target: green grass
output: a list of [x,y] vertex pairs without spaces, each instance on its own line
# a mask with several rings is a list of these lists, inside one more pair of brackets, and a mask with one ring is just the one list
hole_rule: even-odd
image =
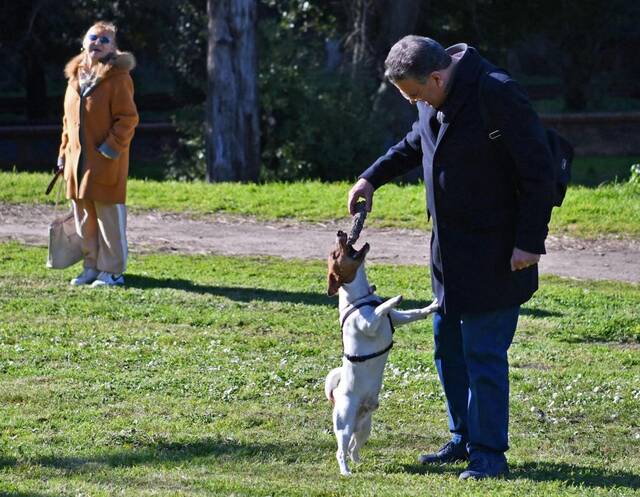
[[[129,187],[128,205],[135,209],[156,209],[175,212],[188,212],[197,214],[218,213],[253,216],[262,220],[291,219],[314,222],[346,218],[346,199],[351,183],[325,183],[315,182],[251,184],[225,183],[216,184],[130,180]],[[605,235],[640,238],[640,187],[626,183],[612,183],[595,188],[570,187],[563,207],[554,210],[550,229],[552,233],[594,238]],[[427,229],[423,185],[405,185],[389,184],[380,189],[374,197],[374,210],[367,220],[369,226]],[[19,203],[53,203],[55,195],[46,198],[43,191],[50,177],[46,174],[16,173],[0,173],[0,202]]]
[[[576,157],[573,162],[572,169],[572,185],[594,187],[607,182],[626,182],[630,175],[630,166],[635,163],[640,162],[640,156],[587,156],[585,157]],[[138,160],[130,165],[129,175],[131,179],[161,181],[165,179],[165,166],[155,161],[142,161]],[[32,166],[28,168],[23,167],[16,169],[21,173],[47,172],[49,168]],[[4,166],[7,171],[11,172],[12,168]]]
[[[640,162],[640,157],[628,156],[603,156],[601,157],[591,156],[585,157],[575,157],[572,167],[572,184],[578,186],[587,186],[594,187],[607,182],[622,182],[627,181],[630,175],[630,166],[634,163]],[[138,161],[131,165],[130,174],[130,178],[156,180],[160,181],[165,179],[163,167],[156,162],[148,161]]]
[[604,235],[619,235],[637,238],[640,237],[640,185],[632,185],[628,183],[603,186],[598,188],[576,187],[569,189],[562,207],[553,209],[550,231],[557,234],[561,233],[581,237],[592,238]]
[[[380,496],[442,495],[453,496],[640,496],[640,425],[638,419],[640,355],[640,290],[636,285],[543,278],[537,296],[524,308],[511,354],[511,449],[508,453],[513,474],[507,480],[461,483],[456,479],[463,466],[426,468],[414,464],[418,452],[438,447],[447,437],[443,399],[432,361],[432,330],[430,320],[399,328],[386,372],[379,412],[374,415],[374,432],[351,479],[339,477],[329,407],[322,393],[324,375],[341,360],[336,301],[325,296],[324,263],[295,262],[278,259],[164,255],[132,256],[125,289],[69,288],[68,281],[79,268],[57,272],[44,269],[45,249],[0,243],[0,496],[90,495],[173,496],[179,495]],[[368,272],[383,296],[405,295],[404,309],[430,301],[427,269],[375,264]]]

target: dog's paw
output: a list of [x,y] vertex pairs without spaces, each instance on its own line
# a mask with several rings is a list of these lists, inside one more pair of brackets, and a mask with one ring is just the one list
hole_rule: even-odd
[[398,295],[394,297],[390,299],[389,300],[389,301],[392,307],[395,307],[401,303],[403,299],[403,297],[402,295]]
[[439,304],[436,298],[430,305],[421,309],[422,315],[426,316],[435,312],[439,310]]
[[354,463],[358,463],[360,462],[360,458],[359,451],[357,450],[353,450],[350,454],[350,458]]

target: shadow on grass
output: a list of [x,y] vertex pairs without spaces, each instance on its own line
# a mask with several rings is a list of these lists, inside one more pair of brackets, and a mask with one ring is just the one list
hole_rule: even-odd
[[[511,466],[508,480],[530,480],[539,482],[560,481],[575,487],[596,487],[603,488],[620,487],[634,489],[640,489],[640,474],[623,471],[610,471],[598,468],[578,466],[564,463],[530,462]],[[464,470],[464,465],[452,466],[429,466],[417,465],[403,465],[405,472],[412,474],[430,474],[449,475],[458,474]]]
[[[62,469],[72,472],[90,472],[95,470],[96,465],[103,465],[111,467],[130,467],[138,465],[174,462],[178,463],[187,460],[191,460],[203,457],[211,457],[229,460],[255,460],[261,463],[275,459],[293,464],[309,455],[309,446],[286,444],[245,444],[230,440],[205,438],[194,442],[182,443],[173,442],[161,443],[155,445],[116,451],[82,457],[64,457],[48,456],[31,460],[35,464]],[[327,454],[331,452],[332,444],[326,443]]]
[[640,473],[633,473],[622,471],[609,471],[597,468],[577,466],[569,464],[544,462],[530,462],[513,466],[510,479],[522,478],[537,481],[563,481],[568,484],[576,486],[603,487],[624,487],[634,489],[640,489]]
[[296,292],[258,288],[202,285],[186,279],[160,278],[127,274],[126,286],[140,289],[161,288],[173,289],[196,293],[225,297],[237,301],[248,302],[258,300],[269,302],[283,302],[300,303],[308,305],[336,305],[332,299],[323,294],[303,292]]
[[0,469],[2,469],[6,467],[14,466],[18,463],[16,459],[12,457],[0,456]]
[[450,465],[452,464],[444,465],[432,465],[410,464],[404,464],[400,466],[404,473],[419,475],[445,475],[449,476],[454,475],[459,475],[466,468],[466,464],[460,463],[461,464]]
[[[38,493],[34,492],[12,491],[4,491],[0,490],[0,497],[50,497],[51,494]],[[16,466],[18,463],[17,459],[13,457],[0,456],[0,470],[2,469]]]
[[552,317],[560,317],[564,314],[554,311],[548,311],[544,309],[536,308],[525,307],[521,307],[520,312],[520,316],[529,316],[537,318]]
[[[260,288],[205,285],[197,284],[190,280],[173,278],[158,278],[133,274],[127,274],[126,281],[126,287],[143,289],[160,288],[174,289],[201,294],[220,296],[236,301],[249,302],[257,300],[267,302],[282,302],[299,303],[307,305],[332,306],[337,306],[337,298],[329,297],[322,293],[298,292]],[[530,316],[538,318],[547,317],[561,317],[561,313],[549,311],[543,309],[527,307],[521,307],[520,316]],[[398,309],[405,309],[420,308],[428,305],[430,301],[422,301],[410,299],[404,299]],[[378,296],[383,299],[389,298],[391,296]]]
[[0,497],[53,497],[54,494],[47,494],[31,492],[24,492],[18,491],[14,492],[0,491]]
[[[268,302],[282,302],[299,303],[307,305],[335,306],[337,310],[337,298],[328,296],[322,293],[298,292],[260,288],[205,285],[198,284],[186,279],[166,278],[157,278],[146,276],[126,274],[126,286],[132,288],[148,289],[153,288],[162,288],[173,289],[196,293],[225,297],[237,301],[248,302],[258,300]],[[403,300],[400,309],[406,309],[426,306],[430,302],[414,300]]]
[[[275,460],[294,464],[310,455],[309,445],[257,443],[246,444],[226,439],[205,438],[197,441],[184,443],[166,442],[139,448],[126,449],[83,457],[63,457],[49,456],[31,459],[30,463],[62,469],[72,473],[93,472],[98,464],[113,467],[129,467],[148,464],[178,463],[199,458],[217,458],[231,461],[240,459],[244,462],[252,460],[263,463]],[[564,463],[536,462],[527,462],[520,464],[512,465],[508,480],[557,481],[576,487],[621,488],[640,489],[640,474],[623,471],[610,471],[598,468],[578,466]],[[400,466],[400,472],[419,475],[456,475],[464,470],[465,464],[459,464],[452,466],[429,466],[413,464]],[[313,448],[328,454],[334,449],[332,440],[325,443],[317,443]],[[6,467],[19,464],[16,459],[2,459]],[[17,496],[22,494],[9,494]]]

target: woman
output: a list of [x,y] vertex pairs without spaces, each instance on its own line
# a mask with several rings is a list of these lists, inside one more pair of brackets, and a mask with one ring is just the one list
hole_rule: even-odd
[[90,285],[94,287],[110,285],[123,285],[127,261],[126,218],[125,204],[130,142],[139,119],[133,96],[133,83],[129,73],[136,64],[132,54],[118,51],[115,39],[116,27],[111,23],[97,22],[87,31],[82,44],[82,53],[70,60],[65,69],[68,82],[64,102],[63,130],[57,166],[64,168],[67,198],[71,200],[78,234],[81,238],[84,261],[82,273],[71,281],[71,285]]

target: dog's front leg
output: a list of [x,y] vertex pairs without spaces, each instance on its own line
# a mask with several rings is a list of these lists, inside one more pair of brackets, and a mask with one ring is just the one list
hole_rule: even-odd
[[357,406],[354,400],[343,394],[336,398],[336,402],[333,413],[334,431],[337,442],[337,446],[336,458],[338,462],[341,474],[350,477],[351,473],[347,464],[347,455],[349,451],[349,446],[355,427],[356,420]]
[[370,336],[374,336],[377,334],[380,324],[393,309],[396,306],[402,301],[402,296],[398,294],[398,296],[391,298],[374,308],[369,307],[362,309],[360,314],[355,322],[357,329]]
[[429,315],[438,310],[439,306],[437,300],[435,300],[428,306],[420,309],[404,310],[400,310],[392,309],[389,314],[394,325],[395,326],[400,326],[417,320],[424,319]]

